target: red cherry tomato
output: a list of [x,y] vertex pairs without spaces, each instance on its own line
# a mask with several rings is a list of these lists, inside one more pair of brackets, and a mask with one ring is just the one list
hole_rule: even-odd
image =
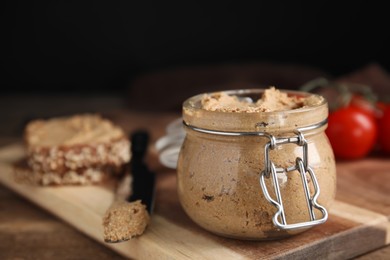
[[379,128],[379,132],[378,141],[380,149],[386,153],[390,153],[390,105],[388,105],[383,109],[383,113],[378,123]]
[[360,95],[354,94],[351,99],[349,105],[350,106],[356,107],[361,109],[361,111],[374,118],[377,118],[378,116],[378,112],[375,104],[372,103]]
[[373,148],[376,142],[377,134],[377,127],[375,119],[371,116],[367,114],[367,112],[356,106],[350,106],[341,108],[331,113],[328,118],[328,126],[326,133],[332,146],[336,158],[345,159],[357,159],[366,156]]

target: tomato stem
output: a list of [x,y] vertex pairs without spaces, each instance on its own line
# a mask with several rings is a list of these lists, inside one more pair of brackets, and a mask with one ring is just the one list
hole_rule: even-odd
[[322,89],[333,90],[337,93],[333,93],[333,96],[330,96],[331,101],[332,100],[336,102],[328,102],[330,110],[335,110],[340,107],[345,107],[349,105],[354,95],[354,94],[358,94],[373,105],[375,104],[378,99],[376,95],[368,85],[364,85],[355,83],[351,83],[341,82],[332,81],[322,77],[309,81],[300,87],[301,91],[309,92],[313,92],[317,89]]

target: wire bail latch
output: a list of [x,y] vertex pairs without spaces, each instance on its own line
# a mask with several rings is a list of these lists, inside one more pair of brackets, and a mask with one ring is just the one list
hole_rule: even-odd
[[[286,230],[305,228],[324,223],[327,220],[328,216],[327,210],[322,206],[318,204],[317,200],[320,193],[320,188],[317,179],[313,170],[308,163],[308,143],[301,131],[295,131],[296,136],[285,138],[277,138],[274,136],[269,134],[265,135],[271,140],[265,145],[264,156],[264,166],[265,168],[260,175],[260,185],[267,201],[277,208],[277,211],[272,219],[275,226],[281,229]],[[296,170],[300,174],[303,188],[310,218],[310,221],[290,224],[287,224],[283,203],[279,181],[277,177],[277,173],[288,173]],[[288,144],[292,143],[302,147],[302,157],[297,157],[295,161],[295,165],[286,168],[276,167],[270,158],[270,150],[273,150],[285,144]],[[276,199],[271,198],[265,183],[265,178],[269,178],[271,177],[275,193]],[[318,209],[322,214],[321,218],[316,218],[314,209]],[[314,194],[311,194],[308,179],[312,182],[314,190]]]

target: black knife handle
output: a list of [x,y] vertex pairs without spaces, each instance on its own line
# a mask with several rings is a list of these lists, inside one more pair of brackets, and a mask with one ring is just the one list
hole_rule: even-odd
[[149,170],[147,166],[144,161],[145,156],[147,151],[149,139],[149,134],[145,131],[140,130],[133,133],[131,137],[132,156],[131,165],[131,172],[133,177],[132,190],[132,194],[128,200],[129,201],[141,200],[146,207],[147,211],[151,214],[153,210],[154,204],[155,180],[155,174]]
[[144,157],[146,153],[149,141],[149,135],[147,131],[142,130],[138,130],[131,135],[131,153],[134,161],[135,160],[143,160]]

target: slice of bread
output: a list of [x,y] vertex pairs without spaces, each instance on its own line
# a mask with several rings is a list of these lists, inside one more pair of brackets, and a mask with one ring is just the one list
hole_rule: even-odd
[[25,140],[27,151],[27,161],[30,168],[36,173],[50,173],[62,175],[71,172],[75,172],[79,173],[94,169],[98,171],[107,167],[114,168],[119,168],[130,160],[130,143],[124,131],[109,120],[95,114],[83,114],[67,117],[54,118],[47,120],[36,120],[31,122],[26,126],[25,133]]

